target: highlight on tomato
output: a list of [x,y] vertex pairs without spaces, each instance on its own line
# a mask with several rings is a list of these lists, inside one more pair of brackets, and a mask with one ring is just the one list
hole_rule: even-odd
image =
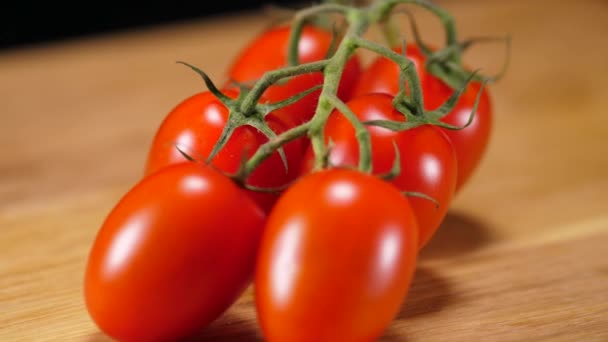
[[381,336],[396,315],[407,296],[415,267],[418,248],[416,219],[407,199],[393,186],[371,175],[356,171],[336,168],[305,175],[284,193],[269,216],[260,247],[255,276],[255,302],[260,326],[267,341],[311,342],[340,341],[372,341]]
[[263,211],[228,178],[207,166],[190,162],[185,162],[166,167],[144,178],[125,194],[108,215],[96,237],[89,254],[84,284],[86,308],[96,324],[106,334],[120,341],[160,341],[177,340],[194,334],[220,316],[238,297],[250,283],[253,276],[255,261],[265,219]]
[[[453,146],[445,134],[437,126],[425,125],[399,132],[380,127],[366,125],[371,140],[373,173],[378,176],[389,173],[397,156],[393,143],[399,152],[400,173],[389,181],[403,192],[412,192],[424,194],[434,199],[436,203],[426,198],[410,197],[409,201],[418,222],[420,249],[430,240],[444,219],[452,202],[457,180],[458,164]],[[359,142],[352,124],[339,110],[333,110],[325,126],[325,139],[332,142],[329,157],[329,163],[334,166],[349,167],[357,167],[359,160]],[[393,96],[380,93],[372,93],[354,98],[346,104],[360,121],[385,120],[405,122],[406,117],[392,106]],[[312,168],[314,161],[314,151],[309,146],[303,161],[303,173],[308,173]]]

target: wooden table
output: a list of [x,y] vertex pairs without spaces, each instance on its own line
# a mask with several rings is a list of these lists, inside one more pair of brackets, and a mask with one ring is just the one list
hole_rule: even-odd
[[[608,3],[604,1],[468,1],[442,2],[455,15],[462,36],[511,34],[513,38],[512,63],[506,78],[491,87],[496,113],[496,123],[488,153],[469,185],[457,199],[438,235],[423,253],[408,300],[382,340],[391,341],[608,341],[608,39]],[[86,254],[101,222],[118,198],[139,179],[151,137],[162,119],[176,103],[205,87],[191,71],[173,62],[183,59],[206,69],[214,79],[222,80],[224,69],[240,47],[269,21],[260,12],[243,15],[203,20],[173,26],[3,52],[0,57],[0,341],[102,341],[107,339],[93,324],[83,306],[82,283]],[[203,335],[202,341],[255,341],[260,339],[250,291]],[[504,56],[500,45],[487,45],[467,54],[467,63],[496,71]],[[427,40],[438,41],[440,29],[425,15],[421,21]]]

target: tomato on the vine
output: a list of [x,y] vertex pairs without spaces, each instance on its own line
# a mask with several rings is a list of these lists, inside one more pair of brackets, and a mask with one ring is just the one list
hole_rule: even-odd
[[256,255],[262,234],[265,216],[262,210],[227,177],[205,165],[191,162],[186,162],[167,167],[146,177],[133,187],[113,208],[98,233],[89,255],[84,284],[86,306],[91,316],[100,329],[113,338],[125,341],[158,341],[177,340],[197,332],[223,313],[252,281]]
[[[458,179],[456,189],[457,193],[465,185],[481,161],[488,145],[493,121],[493,116],[490,98],[487,88],[484,87],[474,119],[468,127],[460,130],[443,129],[454,146],[458,161]],[[362,72],[354,92],[355,96],[371,93],[380,92],[395,95],[399,90],[399,68],[396,63],[385,57],[379,57],[372,62],[369,67]],[[418,47],[412,44],[406,47],[406,56],[414,63],[421,82],[426,109],[431,110],[436,109],[453,94],[454,90],[441,80],[425,70],[424,65],[426,59]],[[479,82],[473,81],[469,85],[453,110],[440,121],[457,126],[465,125],[472,111],[475,100],[481,86]],[[401,53],[402,49],[398,48],[394,50]]]
[[[260,78],[267,72],[283,67],[287,65],[289,39],[291,28],[290,24],[271,28],[261,33],[244,48],[232,63],[228,71],[228,76],[231,80],[243,83],[254,81]],[[319,27],[308,25],[304,27],[298,47],[299,63],[306,63],[318,61],[325,59],[334,38],[331,33]],[[269,87],[263,94],[266,99],[273,102],[285,99],[324,83],[322,72],[315,72],[292,77],[283,84],[275,84]],[[360,62],[358,56],[354,54],[345,65],[337,95],[344,100],[349,99],[361,70]],[[285,108],[289,114],[296,117],[296,123],[302,123],[307,121],[313,116],[321,90],[319,89]]]
[[[228,120],[229,110],[210,92],[206,91],[194,95],[184,100],[174,108],[163,121],[157,131],[149,150],[145,173],[149,174],[169,165],[187,160],[174,145],[192,157],[203,161],[208,157],[219,138]],[[284,186],[293,180],[298,174],[301,158],[301,152],[305,147],[302,139],[297,139],[288,143],[284,147],[288,168],[286,169],[278,152],[274,153],[260,165],[246,180],[249,185],[265,188],[274,188]],[[236,172],[243,161],[243,156],[251,157],[261,145],[269,140],[257,129],[250,126],[241,126],[235,130],[226,144],[213,159],[211,164],[223,171],[231,174]],[[288,129],[293,124],[287,122],[288,116],[279,114],[281,110],[268,114],[265,118],[271,129],[278,134]],[[247,191],[265,211],[269,211],[278,197],[277,194],[267,192]],[[224,90],[225,95],[235,98],[237,93],[231,90]]]
[[306,175],[289,188],[279,200],[268,218],[258,256],[255,278],[255,300],[260,325],[267,341],[314,342],[332,341],[371,341],[379,337],[394,318],[407,295],[417,259],[417,231],[416,222],[407,198],[391,185],[373,176],[352,170],[340,169],[329,169]]
[[[419,235],[419,244],[421,248],[429,241],[443,220],[452,201],[457,179],[457,162],[455,153],[451,143],[442,131],[432,125],[425,125],[399,132],[380,127],[366,126],[371,139],[373,173],[377,175],[388,173],[391,169],[396,157],[393,143],[395,143],[399,152],[401,173],[390,181],[402,191],[423,193],[438,201],[439,208],[429,199],[410,197],[410,204],[418,221]],[[332,144],[329,156],[329,163],[334,166],[346,166],[357,167],[359,159],[359,143],[352,125],[340,111],[334,110],[330,116],[325,127],[325,137],[327,141],[331,140]],[[391,95],[378,93],[359,96],[346,103],[360,121],[380,120],[405,121],[405,116],[393,108]],[[309,147],[303,161],[303,172],[311,171],[314,161],[313,149]]]

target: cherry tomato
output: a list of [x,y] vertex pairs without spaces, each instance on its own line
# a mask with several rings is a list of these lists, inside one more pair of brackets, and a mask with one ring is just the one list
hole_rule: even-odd
[[100,229],[90,252],[85,277],[85,298],[88,311],[99,328],[111,337],[123,341],[159,341],[176,340],[197,332],[223,313],[252,281],[256,255],[265,220],[264,212],[228,178],[207,166],[197,163],[187,162],[170,166],[142,179],[114,207]]
[[[194,95],[184,100],[171,111],[161,124],[153,140],[148,156],[145,174],[154,172],[168,165],[185,161],[186,159],[173,144],[177,143],[180,148],[194,158],[207,159],[228,120],[229,111],[211,92],[203,92]],[[248,178],[247,183],[254,186],[268,188],[279,187],[287,184],[297,176],[301,158],[301,152],[305,147],[302,139],[297,139],[283,146],[288,164],[287,171],[278,152],[276,152],[263,162]],[[243,155],[251,156],[255,153],[258,147],[268,141],[267,137],[251,126],[243,126],[236,129],[224,147],[213,159],[212,164],[223,171],[229,173],[236,173],[243,160]],[[262,208],[268,212],[278,197],[277,194],[255,191],[247,191]],[[292,124],[285,122],[289,118],[272,113],[265,117],[268,124],[277,134],[287,129]],[[236,97],[237,93],[226,89],[225,94],[232,97]]]
[[417,232],[416,221],[407,199],[391,185],[373,176],[346,169],[329,169],[304,176],[285,192],[269,216],[258,254],[255,279],[255,300],[260,325],[267,341],[311,342],[340,341],[371,341],[379,337],[394,318],[407,295],[417,257]]
[[[248,44],[235,59],[229,69],[228,76],[231,80],[242,82],[254,81],[262,77],[265,72],[287,66],[288,47],[291,28],[289,25],[274,27],[263,32]],[[309,25],[304,27],[299,44],[298,54],[300,63],[306,63],[318,61],[325,59],[333,41],[332,33],[317,27]],[[323,83],[323,75],[319,72],[294,76],[284,84],[276,84],[268,88],[264,94],[265,98],[272,102],[285,99]],[[317,90],[295,103],[287,107],[285,112],[296,117],[296,124],[308,121],[313,116],[321,90]],[[338,91],[338,97],[346,100],[350,98],[354,86],[361,71],[359,59],[355,54],[346,64]]]
[[[487,148],[491,132],[493,118],[491,102],[487,88],[483,88],[481,98],[473,121],[467,128],[460,130],[441,129],[447,134],[455,149],[458,161],[458,179],[456,189],[457,193],[464,186],[478,166]],[[395,95],[399,88],[399,68],[395,63],[383,56],[375,60],[362,74],[354,92],[356,96],[368,93],[380,92]],[[425,70],[424,65],[425,58],[415,45],[407,45],[406,54],[414,63],[422,84],[426,110],[437,109],[454,92],[448,85]],[[455,107],[442,121],[457,126],[463,126],[467,121],[472,111],[476,96],[480,89],[480,82],[471,82]],[[402,52],[400,48],[394,51]]]
[[[401,174],[390,181],[402,191],[407,191],[423,193],[437,200],[439,207],[427,199],[412,197],[408,199],[417,219],[419,231],[419,244],[421,248],[430,240],[445,217],[452,201],[457,179],[457,160],[452,144],[441,130],[434,126],[426,125],[400,132],[392,131],[381,127],[367,126],[371,138],[373,174],[384,174],[391,170],[396,156],[393,141],[397,146],[400,157]],[[333,111],[325,127],[326,140],[331,139],[333,145],[328,158],[331,165],[357,167],[359,159],[359,144],[351,123],[338,111]],[[391,95],[377,93],[364,95],[353,99],[346,104],[361,121],[380,120],[405,121],[404,115],[393,108]],[[314,161],[314,154],[312,148],[308,148],[303,163],[303,172],[311,171]]]

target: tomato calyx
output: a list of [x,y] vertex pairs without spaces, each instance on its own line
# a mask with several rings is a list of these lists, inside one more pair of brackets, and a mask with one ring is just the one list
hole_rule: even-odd
[[[269,114],[284,107],[288,106],[296,102],[320,88],[320,86],[316,86],[309,89],[284,100],[272,103],[259,103],[257,102],[251,105],[242,106],[252,91],[245,84],[238,84],[240,90],[237,98],[233,99],[226,95],[219,89],[205,72],[197,67],[188,63],[179,61],[178,64],[183,64],[198,73],[206,85],[208,90],[229,109],[229,115],[228,120],[219,138],[208,157],[206,158],[205,163],[210,164],[213,159],[226,144],[236,129],[247,125],[256,128],[270,140],[278,136],[270,127],[264,118]],[[288,165],[286,155],[281,145],[277,149],[286,170],[288,170]],[[249,172],[240,171],[233,178],[243,182],[249,176]],[[181,150],[180,153],[185,154]]]
[[406,121],[378,120],[372,120],[363,122],[366,125],[378,126],[395,131],[402,131],[415,128],[426,124],[433,125],[452,130],[460,130],[466,128],[472,123],[480,101],[483,89],[488,81],[482,81],[481,85],[476,97],[467,121],[464,125],[460,126],[450,125],[440,120],[452,111],[467,88],[469,84],[474,78],[477,72],[476,70],[465,80],[464,84],[455,91],[439,108],[429,111],[415,112],[418,110],[418,106],[412,104],[405,95],[405,82],[400,82],[401,89],[393,101],[394,108],[405,116]]
[[401,172],[401,157],[399,149],[397,144],[393,139],[392,143],[395,155],[391,169],[386,173],[378,175],[378,177],[387,181],[389,181],[397,177],[398,177]]
[[438,201],[434,198],[428,195],[421,192],[407,191],[401,193],[407,197],[412,197],[421,198],[429,201],[433,203],[435,207],[436,210],[439,209],[440,205]]
[[[510,62],[511,40],[510,34],[503,37],[478,37],[466,39],[461,41],[457,39],[456,28],[450,14],[440,9],[430,9],[439,18],[443,25],[446,33],[446,43],[445,47],[435,50],[425,43],[421,37],[416,21],[412,13],[405,9],[395,9],[386,21],[390,24],[390,17],[399,14],[403,14],[407,16],[413,36],[416,45],[425,58],[425,68],[429,73],[438,78],[454,90],[458,90],[474,72],[467,70],[461,62],[463,53],[475,45],[482,43],[498,42],[505,44],[505,59],[499,71],[493,75],[483,75],[475,73],[474,81],[492,83],[497,81],[505,75]],[[395,46],[397,45],[395,29],[390,27],[386,28],[386,23],[384,33],[391,45]]]

